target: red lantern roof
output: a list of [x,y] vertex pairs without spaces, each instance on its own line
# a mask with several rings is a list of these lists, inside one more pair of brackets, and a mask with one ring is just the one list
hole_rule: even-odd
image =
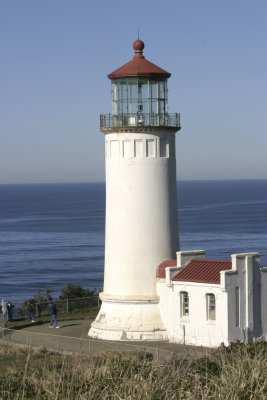
[[168,78],[172,75],[170,73],[164,70],[144,58],[143,54],[143,50],[145,46],[143,41],[138,39],[133,43],[133,47],[135,51],[135,54],[132,60],[122,66],[108,75],[108,79],[112,79],[130,77],[145,77],[159,79]]

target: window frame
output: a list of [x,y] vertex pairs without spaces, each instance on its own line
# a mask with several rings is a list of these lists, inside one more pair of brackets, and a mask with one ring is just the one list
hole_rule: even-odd
[[[188,319],[189,317],[189,311],[190,313],[189,304],[189,293],[186,291],[180,291],[180,315],[181,319]],[[186,298],[186,302],[185,300]]]
[[[216,321],[216,298],[214,293],[207,293],[206,296],[206,317],[208,321]],[[212,303],[213,301],[214,303],[213,305]],[[213,310],[211,309],[213,306]],[[214,315],[211,314],[215,313],[214,314]],[[212,298],[212,302],[211,301]]]

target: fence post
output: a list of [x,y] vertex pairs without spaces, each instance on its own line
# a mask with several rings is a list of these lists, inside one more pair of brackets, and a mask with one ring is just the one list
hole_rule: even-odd
[[89,354],[91,351],[91,341],[89,338],[89,342],[88,340],[89,343],[88,344]]
[[56,350],[59,351],[59,337],[60,336],[56,335]]
[[156,351],[157,357],[157,362],[159,362],[159,347],[157,344],[157,353]]
[[39,317],[38,310],[38,303],[35,303],[36,315],[37,319]]
[[66,308],[67,313],[69,313],[69,299],[67,299]]

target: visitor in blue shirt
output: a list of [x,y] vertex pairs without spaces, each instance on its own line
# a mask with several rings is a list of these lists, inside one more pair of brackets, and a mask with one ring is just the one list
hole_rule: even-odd
[[56,328],[60,328],[57,321],[56,317],[57,315],[57,311],[55,303],[53,303],[51,310],[52,317],[51,320],[49,327],[52,328],[53,328],[53,323],[55,323]]

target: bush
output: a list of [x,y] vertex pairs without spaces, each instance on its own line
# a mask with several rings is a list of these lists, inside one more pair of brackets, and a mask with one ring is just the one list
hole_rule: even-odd
[[68,312],[71,312],[75,310],[87,309],[89,307],[98,307],[98,293],[97,289],[91,289],[83,288],[82,286],[76,285],[69,283],[66,287],[61,290],[61,294],[58,300],[58,304],[60,307],[61,302],[64,302],[64,300],[68,300]]
[[82,286],[76,285],[69,283],[66,287],[61,290],[60,300],[69,299],[73,299],[87,297],[97,297],[99,292],[98,293],[97,289],[84,289]]
[[44,292],[38,291],[33,298],[25,300],[21,307],[19,307],[17,311],[20,316],[23,317],[27,316],[29,305],[31,306],[31,310],[35,316],[42,316],[50,314],[52,303],[55,302],[58,309],[58,312],[63,313],[67,311],[71,312],[75,310],[79,310],[98,307],[98,295],[99,293],[97,289],[88,289],[81,286],[69,283],[66,287],[61,290],[61,296],[57,299],[53,299],[52,294],[52,290],[47,287]]
[[236,353],[240,354],[240,353],[244,354],[248,354],[250,356],[254,356],[257,352],[262,351],[266,353],[267,353],[267,342],[263,341],[258,341],[254,343],[245,344],[239,341],[236,342],[231,344],[232,345],[228,347],[224,350],[228,353],[232,354]]
[[41,315],[43,311],[47,310],[48,306],[53,300],[52,294],[52,289],[46,287],[43,293],[39,289],[33,298],[28,299],[24,301],[21,307],[19,307],[17,311],[20,316],[26,316],[28,311],[28,309],[29,303],[32,307],[32,311],[34,314],[38,313],[38,317],[39,316]]

